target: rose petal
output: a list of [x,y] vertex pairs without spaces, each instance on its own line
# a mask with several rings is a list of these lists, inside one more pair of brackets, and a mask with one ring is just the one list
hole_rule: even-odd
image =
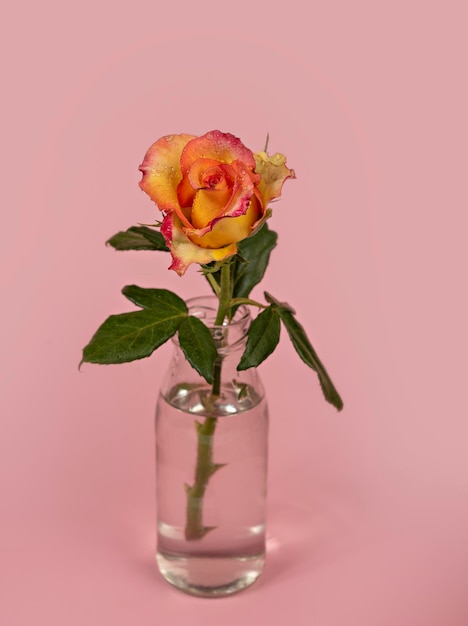
[[185,272],[191,263],[205,264],[215,261],[220,261],[237,253],[237,248],[236,244],[227,245],[217,249],[202,248],[193,243],[185,234],[182,229],[181,222],[176,213],[170,212],[164,219],[161,228],[161,232],[165,238],[167,244],[170,249],[173,261],[169,268],[175,270],[181,277]]
[[181,134],[162,137],[149,148],[139,169],[144,174],[139,187],[148,194],[162,212],[174,210],[180,212],[180,207],[176,189],[182,179],[182,173],[180,167],[180,158],[183,150],[189,141],[193,139],[193,135]]
[[[236,174],[231,198],[216,214],[214,208],[211,214],[205,211],[205,206],[203,203],[205,196],[202,191],[198,191],[193,204],[192,217],[192,224],[195,228],[187,228],[186,231],[191,238],[192,234],[199,238],[210,232],[220,218],[229,217],[234,218],[245,215],[250,205],[251,200],[254,194],[255,188],[252,176],[257,180],[256,175],[248,171],[245,167],[243,163],[235,162],[230,165]],[[206,217],[210,217],[212,221],[207,221]],[[198,224],[205,224],[205,226],[198,226]]]
[[229,202],[232,195],[232,189],[227,189],[218,190],[207,190],[201,189],[196,193],[192,208],[191,217],[192,230],[196,230],[209,228],[212,223],[216,218],[221,217],[226,206]]
[[255,170],[261,177],[258,187],[262,200],[264,209],[272,199],[280,197],[281,193],[282,187],[286,179],[291,178],[295,178],[295,174],[294,170],[288,168],[285,164],[287,159],[283,154],[277,153],[270,157],[266,152],[260,152],[255,154],[256,166]]
[[207,133],[188,142],[182,153],[181,160],[181,167],[184,174],[188,172],[195,161],[200,158],[212,159],[222,163],[231,163],[236,160],[242,161],[248,167],[255,169],[255,160],[252,151],[245,147],[240,139],[228,133],[223,133],[218,130],[214,130]]
[[[235,178],[235,174],[231,165],[223,164],[218,165],[207,168],[200,176],[200,187],[204,189],[213,189],[220,190],[230,188],[233,186]],[[192,166],[191,171],[194,170]]]
[[196,190],[207,187],[205,179],[207,173],[217,174],[219,178],[222,178],[227,185],[230,181],[232,185],[235,174],[230,165],[220,164],[217,160],[201,158],[193,162],[188,173],[188,179],[193,189]]
[[[190,208],[193,202],[195,195],[196,191],[191,185],[187,175],[184,175],[177,189],[177,194],[180,205],[183,208]],[[190,214],[190,211],[187,213]]]
[[[262,212],[260,204],[255,195],[252,198],[245,213],[239,216],[235,217],[224,216],[214,221],[209,229],[207,228],[198,230],[186,229],[186,232],[194,243],[204,248],[218,248],[233,242],[239,242],[246,238],[252,233],[252,229],[258,227],[258,222],[262,217]],[[199,233],[203,233],[200,237]]]

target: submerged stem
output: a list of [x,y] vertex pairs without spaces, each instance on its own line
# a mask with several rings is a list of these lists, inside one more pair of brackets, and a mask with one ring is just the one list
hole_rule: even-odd
[[204,495],[210,478],[223,465],[214,464],[212,460],[213,450],[213,437],[217,422],[217,418],[207,417],[203,424],[195,422],[198,436],[197,457],[197,461],[195,475],[195,481],[192,487],[186,485],[187,501],[187,516],[185,530],[185,537],[188,541],[201,539],[214,527],[204,527],[202,519],[202,512]]

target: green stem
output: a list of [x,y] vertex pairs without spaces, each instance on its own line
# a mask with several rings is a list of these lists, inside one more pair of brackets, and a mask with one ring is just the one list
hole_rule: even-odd
[[[219,300],[218,310],[215,320],[215,326],[221,326],[223,323],[229,309],[232,293],[230,266],[229,264],[224,264],[221,268],[221,274]],[[213,373],[212,397],[219,397],[221,386],[221,374],[222,360],[220,356],[215,361]]]
[[[217,422],[217,417],[206,417],[203,423],[196,422],[197,438],[197,457],[194,482],[192,486],[186,485],[187,503],[187,513],[185,531],[186,541],[201,540],[213,527],[204,526],[202,518],[204,495],[210,479],[213,474],[225,465],[213,463],[213,440]],[[218,294],[219,304],[215,322],[215,326],[221,326],[228,312],[232,295],[232,289],[229,263],[221,266],[221,280],[220,289]],[[216,400],[220,397],[221,383],[222,357],[218,357],[214,363],[212,392],[207,400],[207,406],[214,410]],[[222,345],[222,339],[216,339],[219,349]]]
[[214,473],[224,465],[220,464],[214,464],[212,460],[213,452],[213,436],[216,428],[217,418],[213,417],[207,417],[203,424],[196,422],[196,426],[198,438],[197,453],[197,461],[195,475],[195,481],[192,487],[185,485],[187,496],[187,516],[185,530],[185,537],[187,541],[202,539],[214,527],[207,527],[203,525],[202,517],[203,501],[205,493],[209,480]]
[[220,294],[220,287],[215,279],[212,274],[209,273],[205,275],[212,288],[216,296],[219,298]]
[[222,362],[219,356],[214,363],[213,376],[212,394],[211,395],[213,399],[219,397],[221,388],[221,374]]
[[227,313],[232,296],[231,275],[230,265],[226,262],[221,268],[220,293],[218,297],[219,298],[219,302],[217,314],[215,321],[215,325],[220,326],[222,325]]

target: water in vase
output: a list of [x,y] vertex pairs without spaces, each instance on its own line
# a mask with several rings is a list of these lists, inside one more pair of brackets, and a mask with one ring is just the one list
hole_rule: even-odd
[[157,466],[158,538],[157,559],[160,571],[170,583],[189,593],[201,596],[223,596],[239,591],[253,583],[262,571],[265,558],[265,509],[266,497],[268,413],[265,400],[251,387],[233,381],[223,387],[214,404],[210,386],[181,383],[159,397],[156,422]]

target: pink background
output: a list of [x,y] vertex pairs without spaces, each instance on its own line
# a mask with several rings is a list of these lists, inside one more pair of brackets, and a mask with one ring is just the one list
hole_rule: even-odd
[[[461,1],[332,1],[325,3],[174,3],[58,2],[10,3],[2,25],[2,126],[3,220],[1,254],[2,315],[1,516],[0,623],[10,626],[283,624],[337,626],[467,626],[466,582],[468,571],[468,484],[466,387],[467,87],[466,4]],[[269,558],[264,575],[254,587],[236,597],[217,601],[194,599],[175,591],[158,576],[154,561],[155,527],[153,413],[157,391],[170,353],[168,345],[149,360],[122,366],[77,368],[82,347],[107,315],[129,309],[119,290],[127,283],[171,288],[186,297],[207,291],[195,270],[182,279],[166,269],[168,257],[154,253],[116,253],[103,244],[116,231],[157,217],[151,202],[138,190],[138,167],[148,146],[159,136],[174,132],[200,134],[215,128],[235,133],[253,150],[261,149],[268,130],[271,150],[286,153],[299,178],[287,184],[270,224],[281,236],[263,287],[295,307],[346,402],[341,415],[323,403],[315,376],[297,359],[286,338],[261,371],[269,396],[272,422],[270,444]]]

